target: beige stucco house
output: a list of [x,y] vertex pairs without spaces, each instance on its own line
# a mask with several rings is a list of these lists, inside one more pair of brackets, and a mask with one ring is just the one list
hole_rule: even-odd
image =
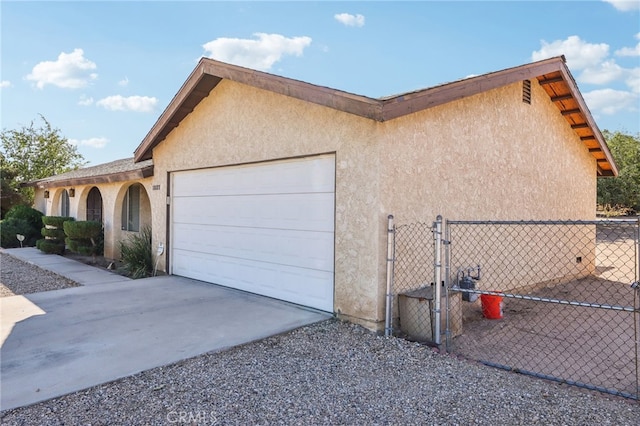
[[[151,222],[154,246],[164,247],[158,270],[271,296],[330,312],[375,329],[384,324],[387,216],[392,213],[398,222],[431,221],[439,214],[452,219],[594,219],[597,177],[618,174],[610,152],[562,56],[426,89],[378,99],[348,93],[203,58],[135,151],[134,158],[109,164],[123,168],[111,172],[107,164],[36,182],[38,208],[46,214],[60,214],[62,193],[75,188],[68,213],[85,220],[89,194],[95,186],[102,195],[102,211],[106,237],[105,256],[117,256],[116,242],[128,232],[124,204],[138,195],[139,223]],[[134,195],[129,191],[133,184],[139,189]]]

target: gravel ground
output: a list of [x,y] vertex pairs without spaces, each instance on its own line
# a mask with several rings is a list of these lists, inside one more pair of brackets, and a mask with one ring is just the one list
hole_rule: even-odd
[[5,297],[61,289],[79,286],[75,282],[52,272],[44,270],[36,266],[17,259],[5,253],[0,253],[0,297]]
[[384,338],[353,324],[330,320],[283,334],[216,353],[210,353],[30,406],[2,412],[0,416],[3,425],[62,425],[271,424],[304,425],[327,424],[369,425],[375,424],[528,425],[638,425],[640,418],[639,403],[494,369],[438,353],[429,347],[395,338]]

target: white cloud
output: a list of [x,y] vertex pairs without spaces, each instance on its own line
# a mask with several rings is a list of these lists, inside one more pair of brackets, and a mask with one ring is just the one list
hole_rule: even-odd
[[41,62],[34,66],[31,73],[25,79],[36,82],[36,86],[41,89],[48,84],[64,88],[74,89],[86,87],[90,81],[97,78],[97,74],[91,71],[97,70],[97,65],[84,57],[84,53],[82,49],[75,49],[70,53],[61,52],[56,61],[47,61]]
[[263,71],[269,70],[274,64],[282,59],[283,55],[288,55],[301,56],[305,48],[311,44],[312,38],[304,36],[289,38],[279,34],[254,33],[256,39],[220,38],[210,41],[202,46],[205,50],[208,56],[214,59]]
[[541,49],[532,53],[532,60],[535,61],[541,60],[556,56],[564,55],[567,61],[567,65],[572,69],[579,70],[591,67],[596,67],[609,56],[609,45],[604,43],[596,44],[588,43],[580,39],[580,37],[573,35],[564,40],[557,40],[550,43],[543,40],[541,42],[542,46]]
[[118,84],[118,85],[123,86],[127,86],[129,84],[129,80],[128,77],[125,76],[125,78],[119,81]]
[[581,82],[591,84],[601,85],[622,79],[628,71],[618,65],[612,60],[606,60],[600,64],[585,69],[580,75],[578,79]]
[[104,107],[106,109],[114,111],[124,111],[147,112],[152,112],[158,101],[158,99],[154,97],[140,96],[134,96],[124,97],[120,95],[115,95],[104,98],[96,102],[96,105]]
[[346,26],[359,27],[363,27],[365,23],[365,17],[360,14],[353,15],[348,13],[342,13],[338,14],[335,14],[334,17],[336,20]]
[[[616,51],[615,54],[619,56],[640,56],[640,42],[638,43],[637,43],[635,47],[625,47]],[[640,40],[640,33],[637,33],[635,36],[636,39]]]
[[638,95],[630,92],[611,89],[606,89],[594,90],[588,93],[584,93],[584,97],[590,109],[601,112],[606,115],[612,115],[623,110],[637,110]]
[[93,104],[94,102],[94,101],[93,97],[87,97],[85,94],[81,95],[79,101],[78,100],[78,105],[85,106],[89,106]]
[[100,149],[105,147],[109,143],[109,139],[102,137],[96,137],[92,138],[80,140],[74,139],[69,139],[69,143],[76,146],[88,146],[94,148]]
[[10,81],[6,80],[2,80],[1,82],[0,80],[0,88],[7,88],[12,87],[12,85]]
[[636,10],[640,9],[640,1],[636,0],[604,0],[604,1],[613,5],[617,10],[624,11],[629,11]]
[[640,67],[636,67],[636,68],[629,70],[625,82],[632,92],[636,93],[636,94],[640,95]]
[[[615,59],[610,57],[609,47],[606,43],[595,44],[584,41],[577,36],[573,35],[564,40],[556,40],[552,42],[541,41],[541,49],[532,53],[532,60],[536,61],[559,55],[565,55],[569,67],[573,72],[580,71],[577,80],[581,83],[596,85],[610,85],[614,87],[599,89],[584,93],[584,97],[591,110],[606,115],[612,115],[622,111],[627,112],[634,112],[640,110],[640,68],[626,68],[616,63]],[[614,53],[620,56],[635,56],[640,54],[640,43],[634,48],[623,48]],[[634,36],[640,41],[640,32]],[[619,90],[626,85],[629,90]]]

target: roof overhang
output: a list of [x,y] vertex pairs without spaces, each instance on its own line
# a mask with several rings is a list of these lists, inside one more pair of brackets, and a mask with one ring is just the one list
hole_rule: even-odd
[[46,179],[29,182],[23,184],[20,186],[29,187],[33,187],[43,189],[55,187],[61,187],[81,185],[85,185],[120,182],[138,180],[153,176],[154,165],[150,165],[143,168],[123,172],[102,174],[100,175],[79,177],[64,179],[58,179],[54,180]]
[[566,65],[564,57],[560,56],[524,65],[395,96],[377,99],[366,97],[221,62],[203,57],[135,151],[133,160],[137,162],[152,158],[152,151],[211,91],[221,80],[226,79],[382,122],[487,91],[525,80],[537,80],[547,93],[551,100],[596,161],[598,176],[616,176],[618,172],[608,147]]

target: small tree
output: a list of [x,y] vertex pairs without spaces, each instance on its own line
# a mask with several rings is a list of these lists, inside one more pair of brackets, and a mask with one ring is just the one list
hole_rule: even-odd
[[63,254],[65,249],[65,234],[63,226],[65,222],[75,220],[71,217],[49,216],[43,216],[42,219],[44,226],[41,230],[41,233],[44,238],[37,241],[36,247],[42,251],[49,254]]
[[95,264],[97,254],[101,254],[100,239],[102,232],[102,223],[95,221],[69,221],[62,223],[66,237],[65,242],[69,250],[87,256],[91,255]]
[[612,133],[605,130],[603,133],[609,147],[619,170],[619,176],[614,178],[602,178],[598,179],[597,187],[598,193],[598,204],[603,205],[617,206],[630,211],[640,211],[640,134],[635,136],[619,132]]
[[25,239],[22,245],[27,246],[34,246],[40,234],[40,229],[42,225],[41,217],[42,213],[34,209],[24,205],[17,205],[7,212],[4,220],[0,223],[1,241],[1,245],[5,248],[20,247],[21,243],[16,237],[17,234],[23,235]]
[[[0,166],[0,219],[3,219],[8,211],[14,206],[22,204],[26,205],[27,202],[17,186],[16,177],[16,172],[3,166]],[[4,160],[2,160],[2,164],[4,165]],[[0,152],[0,158],[2,155]]]
[[[32,121],[28,127],[24,126],[20,129],[4,130],[0,133],[2,170],[11,170],[14,182],[24,182],[44,178],[76,169],[83,165],[83,156],[78,152],[76,147],[60,134],[60,130],[53,128],[49,122],[42,116],[40,116],[43,123],[40,127],[35,127]],[[18,192],[22,194],[29,205],[33,203],[34,195],[33,188],[19,188]]]

